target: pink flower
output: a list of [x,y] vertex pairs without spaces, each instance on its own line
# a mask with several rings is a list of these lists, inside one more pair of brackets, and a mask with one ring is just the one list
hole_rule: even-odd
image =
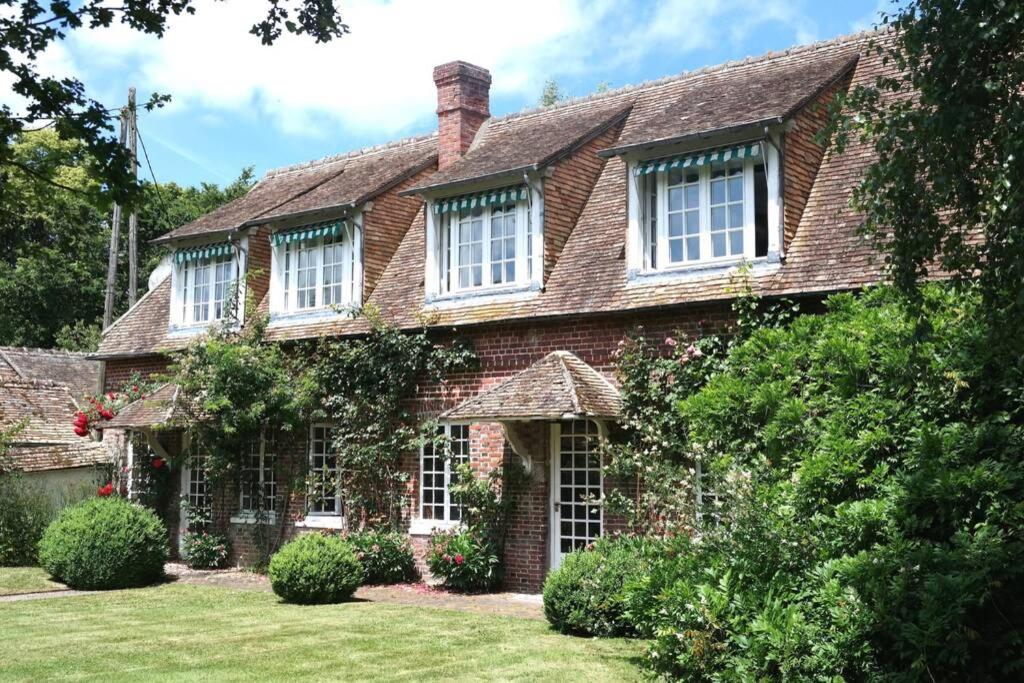
[[464,558],[461,554],[457,554],[454,559],[456,564],[461,566],[464,562]]
[[675,339],[671,337],[666,337],[664,344],[670,347],[675,347],[678,343]]
[[703,356],[703,354],[700,349],[691,344],[686,351],[687,355],[693,358],[699,358]]
[[444,554],[443,556],[443,560],[446,562],[450,563],[452,560],[451,556],[447,554]]

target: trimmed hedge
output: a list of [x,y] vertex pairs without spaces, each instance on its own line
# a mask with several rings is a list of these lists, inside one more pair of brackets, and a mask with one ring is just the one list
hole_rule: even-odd
[[39,545],[39,563],[55,579],[77,589],[116,589],[149,585],[161,579],[168,552],[167,531],[153,511],[118,497],[91,499],[63,510],[45,531]]
[[271,559],[269,566],[269,575],[273,591],[285,601],[300,604],[324,604],[340,602],[349,599],[363,581],[364,571],[353,546],[339,537],[310,533],[299,536],[282,547]]
[[602,539],[595,543],[593,549],[578,550],[565,557],[560,567],[548,575],[543,590],[544,613],[550,624],[563,633],[580,635],[607,636],[634,635],[636,630],[626,615],[626,588],[629,583],[643,575],[648,565],[644,539],[623,538]]

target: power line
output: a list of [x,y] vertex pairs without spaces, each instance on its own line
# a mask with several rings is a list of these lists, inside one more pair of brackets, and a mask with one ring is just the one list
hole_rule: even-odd
[[146,163],[151,176],[160,207],[165,219],[170,223],[171,217],[163,199],[159,184],[156,178],[141,131],[137,128],[136,130]]

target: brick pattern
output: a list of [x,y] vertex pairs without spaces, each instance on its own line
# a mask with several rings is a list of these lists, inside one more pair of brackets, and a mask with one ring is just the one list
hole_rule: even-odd
[[562,252],[563,248],[579,218],[605,165],[605,160],[597,155],[598,151],[613,145],[624,123],[620,122],[581,147],[565,160],[556,164],[551,177],[544,184],[544,273],[543,282],[546,283]]
[[490,117],[489,102],[490,73],[485,69],[463,62],[455,61],[434,68],[433,77],[437,89],[438,141],[438,168],[443,169],[462,157],[470,147],[481,125]]
[[815,136],[827,125],[828,113],[827,106],[836,94],[847,89],[850,80],[848,75],[824,91],[792,118],[792,128],[785,134],[783,171],[784,185],[784,252],[796,234],[812,187],[826,149],[815,141]]
[[132,377],[134,373],[138,372],[144,381],[166,373],[169,363],[168,359],[164,356],[153,354],[148,356],[108,360],[106,364],[104,379],[104,391],[119,391]]
[[267,295],[269,291],[271,272],[271,254],[270,231],[265,227],[261,227],[251,234],[248,241],[248,256],[249,262],[246,277],[246,301],[244,302],[246,315],[250,314]]

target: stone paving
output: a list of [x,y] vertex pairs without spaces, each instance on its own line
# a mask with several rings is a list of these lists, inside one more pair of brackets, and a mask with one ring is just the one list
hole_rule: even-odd
[[[543,619],[542,601],[539,595],[508,593],[474,594],[470,595],[453,593],[438,587],[416,583],[385,586],[364,586],[359,588],[355,594],[356,599],[376,602],[445,609],[485,614],[535,619]],[[204,571],[192,570],[180,564],[170,562],[165,570],[174,581],[187,584],[206,585],[239,590],[270,591],[269,581],[265,575],[239,569],[209,570]]]

